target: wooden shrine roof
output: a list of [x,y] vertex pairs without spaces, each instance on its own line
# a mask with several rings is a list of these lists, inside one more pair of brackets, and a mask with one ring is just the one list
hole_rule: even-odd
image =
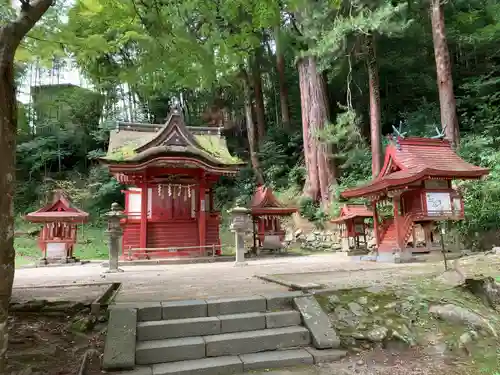
[[346,198],[362,197],[381,193],[393,189],[399,189],[416,182],[431,178],[460,179],[475,179],[489,174],[489,169],[478,167],[467,162],[455,153],[449,141],[445,140],[413,137],[415,138],[399,138],[387,146],[385,156],[384,164],[379,175],[369,183],[352,189],[346,190],[340,194]]
[[241,159],[230,154],[225,139],[221,134],[221,129],[212,127],[190,127],[185,125],[183,117],[179,109],[174,108],[169,115],[166,124],[128,123],[124,122],[118,123],[118,129],[111,131],[107,155],[99,160],[104,163],[116,167],[121,166],[129,166],[122,171],[128,170],[132,167],[143,168],[154,165],[157,161],[195,166],[204,169],[234,174],[243,163]]
[[340,223],[357,218],[366,218],[373,217],[373,212],[364,205],[360,204],[345,204],[341,209],[339,216],[336,218],[329,221],[332,223]]
[[285,207],[275,196],[271,188],[267,187],[260,185],[262,186],[258,186],[250,204],[251,213],[253,216],[268,215],[273,216],[271,215],[281,216],[290,215],[296,212],[298,208],[292,207]]
[[56,222],[60,221],[64,222],[81,223],[88,221],[89,215],[88,213],[73,206],[64,192],[60,190],[56,190],[53,194],[52,201],[40,209],[25,216],[25,219],[31,222]]

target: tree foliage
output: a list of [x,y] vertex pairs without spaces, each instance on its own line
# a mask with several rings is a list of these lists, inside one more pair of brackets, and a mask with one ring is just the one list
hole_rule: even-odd
[[[230,148],[242,156],[248,155],[241,69],[250,72],[255,56],[259,54],[265,115],[266,135],[258,143],[258,156],[265,181],[276,189],[284,200],[296,202],[305,180],[297,60],[305,56],[315,56],[326,80],[330,122],[317,136],[332,145],[332,160],[338,165],[338,185],[331,193],[335,199],[342,187],[354,185],[369,178],[370,151],[369,147],[368,79],[365,62],[364,40],[370,35],[377,35],[377,63],[379,71],[382,133],[387,136],[400,122],[409,135],[432,136],[440,121],[431,28],[427,5],[415,1],[358,0],[354,1],[330,0],[260,0],[164,2],[157,0],[78,0],[71,4],[66,22],[50,24],[50,16],[23,43],[23,50],[18,54],[19,72],[26,74],[25,67],[37,60],[51,62],[50,56],[70,56],[103,100],[103,115],[99,121],[70,117],[47,120],[38,119],[19,133],[18,173],[21,180],[30,182],[19,187],[17,199],[22,210],[32,207],[39,196],[35,187],[45,180],[74,179],[82,186],[91,186],[94,211],[119,196],[118,188],[92,160],[107,147],[107,132],[114,119],[133,116],[142,121],[162,121],[167,112],[170,99],[175,96],[182,99],[184,113],[190,124],[223,123]],[[487,224],[492,229],[498,221],[496,210],[487,209],[500,200],[497,194],[500,178],[497,173],[499,123],[498,96],[500,63],[495,48],[499,33],[500,4],[491,0],[475,0],[445,3],[446,23],[462,137],[461,153],[469,161],[492,168],[491,176],[481,184],[463,184],[468,218],[460,228],[471,239]],[[229,204],[238,197],[248,200],[255,186],[253,172],[248,168],[236,181],[224,180],[217,189],[219,204]],[[284,131],[281,124],[279,75],[276,69],[276,36],[284,59],[291,127]],[[68,97],[73,112],[91,113],[92,103]],[[11,18],[12,9],[3,7],[0,14],[3,19]],[[50,125],[51,130],[43,134],[32,130]],[[308,207],[311,217],[324,217]],[[54,17],[67,9],[56,7]],[[256,102],[254,96],[252,104],[255,119]],[[83,139],[86,145],[84,152],[79,142]],[[124,115],[125,102],[129,108]]]

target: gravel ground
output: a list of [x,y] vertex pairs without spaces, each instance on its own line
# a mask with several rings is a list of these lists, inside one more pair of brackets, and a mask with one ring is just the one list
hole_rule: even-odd
[[[427,263],[397,264],[351,261],[343,254],[338,253],[326,255],[280,258],[251,261],[245,266],[235,267],[233,263],[133,266],[122,267],[125,272],[114,274],[103,274],[104,269],[98,264],[88,264],[80,266],[26,269],[16,270],[14,288],[67,284],[76,286],[85,283],[121,282],[122,286],[116,301],[154,301],[225,296],[239,296],[286,291],[287,288],[274,283],[265,282],[253,276],[258,275],[277,275],[287,281],[323,284],[331,288],[348,288],[379,284],[398,284],[415,277],[433,277],[442,273],[444,269],[442,262]],[[460,266],[467,275],[480,274],[496,276],[500,273],[500,255],[479,255],[460,260]],[[71,290],[72,299],[88,298],[88,288],[82,287]],[[33,290],[29,292],[35,298],[39,295],[43,297],[49,292]],[[14,297],[20,291],[14,289]]]

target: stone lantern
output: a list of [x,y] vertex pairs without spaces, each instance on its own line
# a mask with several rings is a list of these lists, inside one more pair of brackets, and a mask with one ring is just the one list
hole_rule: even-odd
[[235,242],[236,258],[235,265],[244,265],[244,255],[245,251],[244,246],[244,234],[250,231],[251,225],[250,214],[250,210],[243,207],[237,206],[232,209],[228,211],[231,216],[231,221],[230,230],[235,233]]
[[106,232],[109,238],[108,247],[109,245],[109,268],[105,273],[110,273],[123,272],[123,270],[118,267],[118,261],[121,250],[120,240],[123,233],[120,222],[122,218],[127,217],[123,213],[118,203],[113,203],[111,206],[111,210],[107,213],[105,215],[108,221],[108,228]]

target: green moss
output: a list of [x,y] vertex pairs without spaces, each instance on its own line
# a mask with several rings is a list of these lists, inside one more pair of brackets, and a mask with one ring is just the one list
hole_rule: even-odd
[[[364,288],[340,290],[327,295],[321,295],[316,297],[321,306],[329,313],[332,323],[347,346],[360,344],[353,337],[366,334],[371,327],[380,326],[388,327],[389,332],[397,331],[407,344],[411,343],[428,347],[440,343],[446,345],[446,355],[451,358],[460,358],[464,359],[460,368],[471,374],[483,373],[488,374],[494,374],[500,367],[500,348],[496,337],[482,334],[474,341],[470,345],[472,352],[469,358],[460,346],[460,337],[470,329],[466,324],[457,324],[434,318],[429,312],[429,306],[436,304],[452,304],[466,308],[486,318],[496,331],[500,333],[500,314],[482,303],[480,299],[460,288],[451,288],[435,282],[423,279],[396,288],[384,288],[377,291],[368,291]],[[349,310],[349,302],[359,302],[361,297],[366,297],[368,302],[364,307],[365,315],[360,317],[354,327],[342,324],[333,312],[337,305]],[[372,308],[379,305],[378,309]]]
[[230,154],[228,150],[224,140],[218,136],[206,135],[195,135],[196,140],[201,147],[209,154],[219,160],[225,164],[239,164],[243,163],[241,159],[237,157]]
[[126,144],[128,145],[125,145],[120,148],[113,151],[106,156],[106,159],[116,161],[123,161],[136,155],[137,154],[135,151],[136,146],[131,144]]

